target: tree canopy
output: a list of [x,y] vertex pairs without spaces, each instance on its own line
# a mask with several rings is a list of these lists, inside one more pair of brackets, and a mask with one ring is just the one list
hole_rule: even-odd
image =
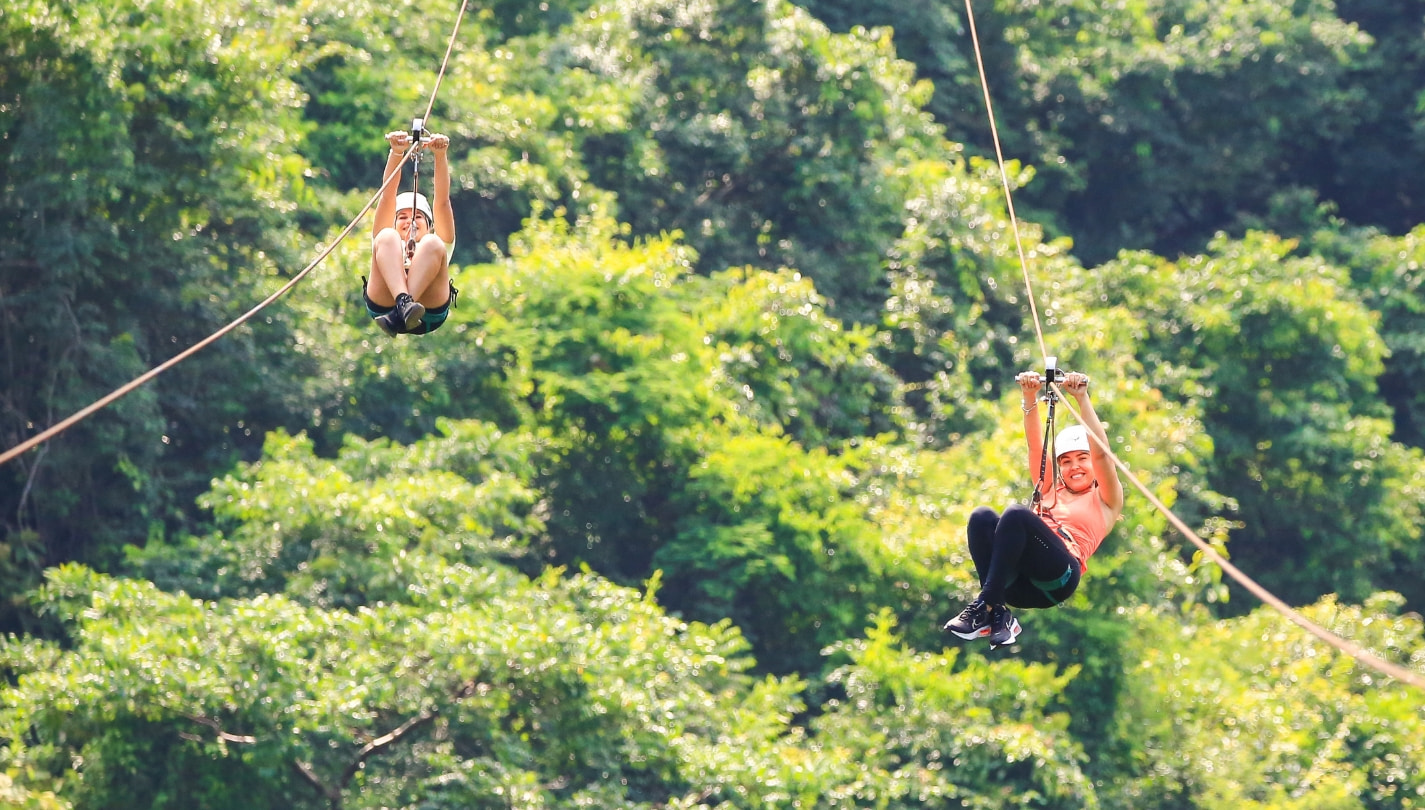
[[[1416,808],[1425,806],[1425,697],[1329,650],[1225,580],[1137,493],[1068,603],[1021,616],[1026,632],[1010,650],[948,644],[939,627],[978,587],[963,536],[970,510],[1022,501],[1030,491],[1013,373],[1042,364],[1036,325],[1063,367],[1087,371],[1116,456],[1213,545],[1312,619],[1386,659],[1425,674],[1425,331],[1418,116],[1423,18],[1398,3],[1157,0],[1113,6],[1004,0],[976,10],[1022,221],[1011,223],[988,141],[962,9],[941,0],[908,4],[722,0],[499,1],[470,7],[429,125],[451,136],[457,305],[439,334],[390,341],[371,325],[360,295],[369,221],[291,294],[205,352],[0,471],[0,805],[33,808],[1164,808]],[[268,294],[347,224],[376,188],[385,132],[409,126],[433,88],[457,4],[230,0],[18,1],[0,9],[0,434],[8,448],[208,334]]]

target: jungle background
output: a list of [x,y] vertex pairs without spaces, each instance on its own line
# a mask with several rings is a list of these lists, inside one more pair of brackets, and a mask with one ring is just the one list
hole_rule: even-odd
[[[1014,373],[1041,365],[962,8],[956,0],[482,0],[465,17],[429,125],[451,137],[458,304],[444,329],[425,339],[384,338],[360,306],[370,219],[300,286],[230,336],[0,472],[0,805],[29,808],[1281,808],[1425,808],[1425,695],[1340,657],[1225,580],[1130,487],[1125,512],[1069,604],[1026,614],[1019,644],[992,652],[938,630],[976,591],[962,529],[970,509],[1022,501],[1029,489]],[[1316,621],[1386,658],[1425,674],[1425,268],[1425,9],[1410,0],[992,0],[975,11],[1049,352],[1086,374],[1117,454],[1171,507],[1240,567]],[[338,235],[377,189],[384,139],[423,111],[459,7],[450,0],[9,0],[0,12],[0,440],[7,449],[207,335],[268,295]]]

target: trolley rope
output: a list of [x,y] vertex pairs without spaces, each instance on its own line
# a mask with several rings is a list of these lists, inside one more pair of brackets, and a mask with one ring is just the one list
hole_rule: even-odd
[[1018,257],[1022,272],[1036,336],[1042,358],[1047,359],[1048,353],[1040,321],[1016,213],[992,104],[987,77],[980,46],[971,0],[965,0],[968,20],[978,72],[986,106],[991,134]]
[[[1312,635],[1369,668],[1425,691],[1425,676],[1376,656],[1356,643],[1343,638],[1308,619],[1229,562],[1192,530],[1141,482],[1104,441],[1090,430],[1085,430],[1089,438],[1103,450],[1116,467],[1168,520],[1173,527],[1200,549],[1203,555],[1260,600]],[[994,114],[971,0],[965,0],[968,22],[995,149],[1035,330],[1042,354],[1047,364],[1048,354],[1034,297],[1032,281],[1022,245]],[[1083,423],[1082,416],[1053,380],[1045,382],[1055,391],[1079,423]]]
[[[334,242],[284,285],[261,302],[225,326],[166,361],[144,373],[42,432],[0,454],[0,466],[62,433],[66,430],[135,390],[223,337],[250,319],[292,289],[333,252],[354,229],[373,207],[394,179],[401,176],[399,169],[383,180],[381,186],[361,210],[342,231]],[[433,109],[469,0],[463,0],[431,93],[423,120],[428,119]],[[417,143],[402,160],[401,166],[413,159],[419,148]]]
[[445,73],[462,22],[468,6],[468,0],[463,0],[448,41],[447,48],[441,62],[424,115],[423,120],[429,119]]

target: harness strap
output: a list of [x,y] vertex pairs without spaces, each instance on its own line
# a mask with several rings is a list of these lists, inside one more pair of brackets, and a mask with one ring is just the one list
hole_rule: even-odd
[[1051,394],[1046,397],[1048,408],[1041,449],[1040,469],[1031,498],[1031,506],[1037,514],[1041,514],[1045,477],[1047,470],[1051,478],[1051,488],[1057,485],[1057,464],[1051,469],[1048,464],[1048,458],[1054,442],[1054,429],[1056,397]]
[[1063,574],[1055,580],[1042,581],[1030,579],[1030,583],[1036,588],[1042,592],[1056,605],[1063,604],[1053,593],[1068,584],[1072,579],[1075,572],[1073,564],[1069,564]]
[[[407,269],[413,259],[416,246],[415,231],[415,218],[419,211],[417,204],[419,196],[419,172],[421,157],[421,148],[427,136],[422,117],[413,119],[411,134],[413,155],[411,160],[412,170],[412,191],[410,224],[408,232],[404,262]],[[434,229],[434,223],[430,222],[430,227]]]

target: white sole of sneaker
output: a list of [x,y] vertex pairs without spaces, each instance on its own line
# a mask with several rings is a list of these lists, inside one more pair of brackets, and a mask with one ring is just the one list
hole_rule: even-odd
[[[1000,643],[990,643],[990,650],[996,649],[1001,646],[1013,645],[1023,630],[1017,619],[1012,617],[1010,625],[1010,638]],[[988,628],[984,634],[988,636]]]
[[952,634],[964,640],[973,640],[987,637],[991,631],[988,625],[974,630],[967,633],[953,630],[947,630]]

